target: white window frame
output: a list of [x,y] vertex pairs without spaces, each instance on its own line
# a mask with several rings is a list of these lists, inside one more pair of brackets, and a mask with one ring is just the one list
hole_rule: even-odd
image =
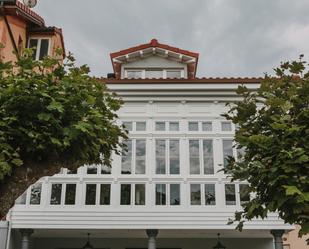
[[28,48],[30,48],[30,40],[38,40],[38,45],[37,43],[36,51],[35,60],[39,61],[40,50],[41,46],[41,41],[46,39],[46,40],[50,41],[48,43],[48,51],[47,55],[50,56],[51,54],[51,47],[52,47],[51,45],[52,39],[47,37],[30,37],[28,40]]
[[[178,182],[172,182],[168,183],[164,182],[156,182],[154,185],[154,198],[153,202],[154,206],[159,207],[167,207],[165,206],[178,207],[183,206],[182,193],[182,183]],[[166,204],[164,205],[160,205],[156,204],[156,185],[165,185],[166,195]],[[170,185],[179,185],[179,192],[180,204],[178,205],[171,205],[170,202],[170,197],[171,189]]]
[[[137,183],[133,183],[121,182],[119,185],[119,206],[125,206],[123,207],[130,206],[135,206],[140,207],[138,206],[145,207],[147,204],[147,184],[144,182]],[[144,185],[145,187],[145,204],[143,205],[139,205],[135,204],[135,193],[136,185]],[[130,185],[130,204],[124,205],[125,204],[121,204],[121,185]]]
[[[193,207],[196,206],[210,207],[210,208],[218,206],[218,197],[220,197],[220,195],[218,195],[217,186],[217,182],[202,182],[204,183],[198,182],[191,182],[189,185],[189,192],[188,190],[189,196],[189,206]],[[215,205],[206,205],[205,190],[205,185],[214,185],[215,191]],[[191,185],[200,185],[201,200],[201,204],[199,205],[195,205],[191,203]],[[225,199],[225,194],[224,197]],[[235,191],[236,193],[236,190]]]

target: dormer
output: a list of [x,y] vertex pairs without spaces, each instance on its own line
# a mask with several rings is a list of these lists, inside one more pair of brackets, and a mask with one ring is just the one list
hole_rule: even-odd
[[160,43],[156,39],[152,39],[150,43],[144,44],[134,47],[110,54],[116,79],[144,79],[148,78],[153,79],[167,79],[178,78],[191,79],[195,78],[199,54]]

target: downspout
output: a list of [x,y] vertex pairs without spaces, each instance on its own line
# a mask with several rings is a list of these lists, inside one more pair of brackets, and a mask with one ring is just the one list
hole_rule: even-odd
[[3,4],[5,3],[3,2],[1,2],[1,15],[3,15],[8,31],[9,35],[15,51],[17,58],[18,59],[19,59],[19,55],[18,51],[19,52],[15,41],[14,38],[12,30],[8,21],[7,18]]

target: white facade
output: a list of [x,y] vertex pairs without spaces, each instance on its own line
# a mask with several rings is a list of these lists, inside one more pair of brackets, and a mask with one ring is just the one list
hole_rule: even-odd
[[[119,112],[119,124],[124,124],[130,130],[129,151],[122,156],[114,155],[111,169],[101,166],[79,168],[77,173],[69,172],[65,169],[58,175],[41,179],[34,187],[28,189],[27,194],[20,198],[8,216],[11,228],[11,246],[18,244],[18,229],[33,229],[34,248],[82,248],[87,231],[91,233],[96,248],[147,248],[147,240],[146,229],[158,229],[158,248],[212,248],[216,242],[216,234],[221,232],[222,242],[228,248],[244,248],[269,249],[274,248],[270,230],[287,230],[291,228],[283,223],[276,214],[270,214],[268,219],[247,222],[242,233],[235,231],[233,225],[227,225],[228,219],[233,217],[235,210],[241,210],[241,201],[247,201],[247,195],[240,196],[241,189],[245,190],[246,183],[235,182],[231,183],[221,170],[224,165],[224,156],[232,154],[237,157],[237,151],[232,145],[235,126],[222,118],[221,114],[227,111],[226,103],[237,100],[235,90],[241,82],[229,80],[218,83],[192,81],[185,84],[180,78],[178,82],[170,80],[150,82],[146,80],[107,80],[109,89],[118,93],[126,103]],[[186,78],[187,73],[185,64],[173,60],[167,64],[167,58],[154,56],[122,64],[122,75],[127,69],[160,68],[164,71],[183,67],[182,78]],[[253,83],[248,80],[248,87],[253,90],[258,87],[258,83]]]

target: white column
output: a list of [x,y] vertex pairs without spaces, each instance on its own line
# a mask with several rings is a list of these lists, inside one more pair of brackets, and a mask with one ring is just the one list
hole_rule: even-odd
[[147,229],[146,231],[148,238],[148,249],[156,249],[156,237],[158,234],[158,230],[156,229]]
[[31,229],[20,229],[21,237],[21,249],[30,249],[31,247],[31,241],[30,237],[33,232],[33,230]]
[[282,235],[283,235],[285,231],[283,230],[271,230],[271,234],[273,235],[274,239],[274,249],[283,249],[283,244]]

